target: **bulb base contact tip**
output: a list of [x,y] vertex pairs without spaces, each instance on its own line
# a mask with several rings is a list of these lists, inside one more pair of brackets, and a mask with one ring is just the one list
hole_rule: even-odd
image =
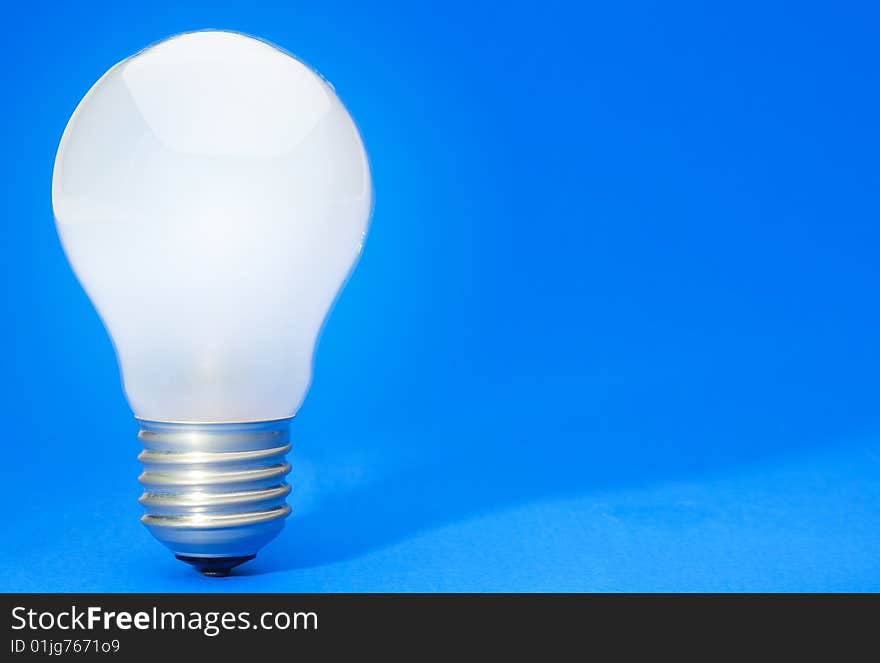
[[193,566],[206,577],[226,577],[230,575],[232,569],[243,563],[254,559],[256,555],[232,557],[219,557],[215,558],[209,557],[185,556],[186,555],[174,554],[177,559]]
[[194,566],[206,576],[225,576],[234,567],[253,558],[260,549],[280,532],[291,509],[286,501],[291,489],[286,479],[291,467],[284,458],[290,449],[289,434],[290,419],[255,423],[189,424],[142,421],[138,436],[145,448],[138,457],[145,469],[138,479],[145,489],[139,500],[146,511],[141,520],[154,536],[171,550],[177,558]]

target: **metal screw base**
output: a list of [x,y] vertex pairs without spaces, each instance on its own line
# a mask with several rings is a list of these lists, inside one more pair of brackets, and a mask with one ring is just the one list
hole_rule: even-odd
[[285,503],[291,487],[284,479],[291,469],[284,457],[290,448],[289,437],[290,418],[276,421],[233,424],[183,424],[142,421],[138,436],[145,448],[138,457],[145,467],[139,479],[146,489],[139,500],[147,512],[141,520],[155,537],[174,552],[179,559],[195,566],[206,575],[228,575],[231,568],[253,558],[258,550],[279,533],[291,508]]

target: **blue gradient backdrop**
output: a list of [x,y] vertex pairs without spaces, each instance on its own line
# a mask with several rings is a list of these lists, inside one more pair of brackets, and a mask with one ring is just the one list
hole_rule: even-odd
[[[3,213],[3,418],[0,502],[3,506],[1,590],[198,591],[521,590],[880,590],[880,261],[880,155],[877,14],[868,3],[740,3],[722,10],[713,3],[501,3],[448,1],[415,6],[369,3],[32,3],[4,10],[2,49]],[[123,396],[111,343],[65,260],[53,226],[50,185],[55,150],[66,121],[83,94],[110,65],[150,43],[175,32],[206,27],[230,28],[262,36],[312,63],[333,82],[361,127],[374,169],[377,207],[364,257],[332,314],[317,353],[315,383],[294,425],[294,512],[283,534],[235,578],[206,580],[172,558],[140,525],[136,427]]]

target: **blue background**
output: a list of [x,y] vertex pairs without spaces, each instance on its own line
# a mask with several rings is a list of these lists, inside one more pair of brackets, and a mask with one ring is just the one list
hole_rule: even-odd
[[[469,1],[413,6],[370,3],[31,3],[5,9],[2,47],[3,215],[3,444],[0,482],[4,557],[0,589],[38,591],[681,590],[880,590],[880,310],[880,161],[877,18],[867,3],[739,3],[723,9],[712,3],[498,3]],[[364,257],[330,317],[317,353],[315,383],[294,425],[294,512],[282,536],[229,580],[204,579],[177,561],[140,526],[136,425],[122,394],[112,345],[64,258],[53,225],[50,186],[55,150],[69,115],[93,82],[116,61],[171,33],[206,27],[234,29],[265,37],[312,63],[333,82],[361,127],[374,169],[377,209]]]

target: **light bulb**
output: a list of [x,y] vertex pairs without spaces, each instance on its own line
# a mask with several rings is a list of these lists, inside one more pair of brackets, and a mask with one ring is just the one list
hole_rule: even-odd
[[67,257],[113,339],[127,400],[140,423],[144,523],[174,554],[210,575],[225,575],[279,533],[287,516],[289,424],[303,400],[310,382],[314,347],[324,319],[360,253],[371,213],[372,187],[366,154],[356,125],[328,82],[298,59],[266,42],[238,33],[211,30],[181,34],[158,43],[116,64],[89,90],[72,115],[59,144],[51,189],[57,228]]

